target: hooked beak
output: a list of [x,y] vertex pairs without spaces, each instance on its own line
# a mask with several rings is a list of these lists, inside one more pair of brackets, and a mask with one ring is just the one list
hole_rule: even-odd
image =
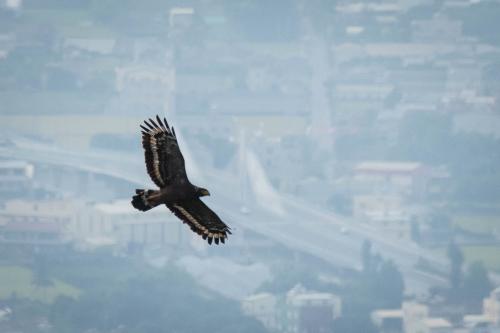
[[208,190],[204,189],[201,191],[201,192],[203,196],[210,196],[210,192]]

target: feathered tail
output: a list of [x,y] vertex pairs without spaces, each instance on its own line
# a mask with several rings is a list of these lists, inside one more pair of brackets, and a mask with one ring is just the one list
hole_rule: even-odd
[[162,202],[158,200],[158,196],[161,191],[153,190],[136,189],[136,195],[132,197],[132,202],[133,207],[141,211],[147,211],[153,208]]

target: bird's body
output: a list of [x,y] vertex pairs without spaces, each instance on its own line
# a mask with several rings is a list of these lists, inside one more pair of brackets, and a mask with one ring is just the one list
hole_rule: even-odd
[[210,245],[213,240],[217,245],[220,241],[224,244],[227,234],[231,233],[229,227],[209,208],[199,198],[203,196],[210,195],[208,190],[193,185],[187,177],[183,157],[180,151],[174,129],[169,127],[166,119],[162,120],[157,116],[156,121],[149,119],[149,123],[145,121],[147,128],[141,125],[142,130],[142,142],[145,153],[146,164],[148,173],[153,181],[159,188],[159,190],[150,190],[138,189],[132,200],[132,204],[137,210],[146,211],[164,203],[175,215],[190,226],[192,230],[208,240]]

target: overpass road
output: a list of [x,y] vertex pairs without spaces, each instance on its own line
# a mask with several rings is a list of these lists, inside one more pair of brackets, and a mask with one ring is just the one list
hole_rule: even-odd
[[[207,203],[221,213],[222,217],[237,229],[251,230],[295,250],[310,254],[333,264],[351,268],[360,268],[360,250],[364,239],[370,239],[374,249],[384,257],[393,260],[399,267],[405,278],[407,293],[426,293],[430,286],[444,286],[446,281],[441,274],[433,274],[419,270],[414,266],[420,258],[424,259],[437,271],[446,272],[447,264],[445,259],[438,257],[413,243],[389,237],[383,232],[352,218],[336,215],[331,212],[291,196],[283,195],[279,198],[286,214],[282,215],[276,214],[262,207],[253,204],[249,213],[242,213],[238,178],[228,173],[213,170],[203,173],[203,181],[199,184],[207,184],[214,196],[206,199]],[[0,147],[0,156],[15,159],[21,159],[44,164],[60,165],[94,173],[115,177],[142,186],[151,186],[144,169],[142,154],[119,154],[108,151],[75,152],[26,140],[17,140],[15,147]],[[348,233],[340,231],[346,228],[350,231]]]

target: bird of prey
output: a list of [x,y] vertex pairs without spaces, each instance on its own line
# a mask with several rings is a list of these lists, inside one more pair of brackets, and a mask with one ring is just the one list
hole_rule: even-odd
[[146,119],[143,125],[139,125],[142,129],[142,143],[145,153],[145,160],[148,173],[152,180],[159,188],[158,190],[148,189],[137,189],[131,201],[133,207],[141,211],[147,211],[159,205],[164,204],[184,223],[188,224],[191,230],[208,240],[208,244],[214,244],[224,243],[230,233],[230,229],[199,197],[211,195],[208,190],[191,184],[186,173],[184,159],[180,150],[174,128],[170,128],[164,117],[163,121],[156,115],[156,122],[150,118],[148,123]]

